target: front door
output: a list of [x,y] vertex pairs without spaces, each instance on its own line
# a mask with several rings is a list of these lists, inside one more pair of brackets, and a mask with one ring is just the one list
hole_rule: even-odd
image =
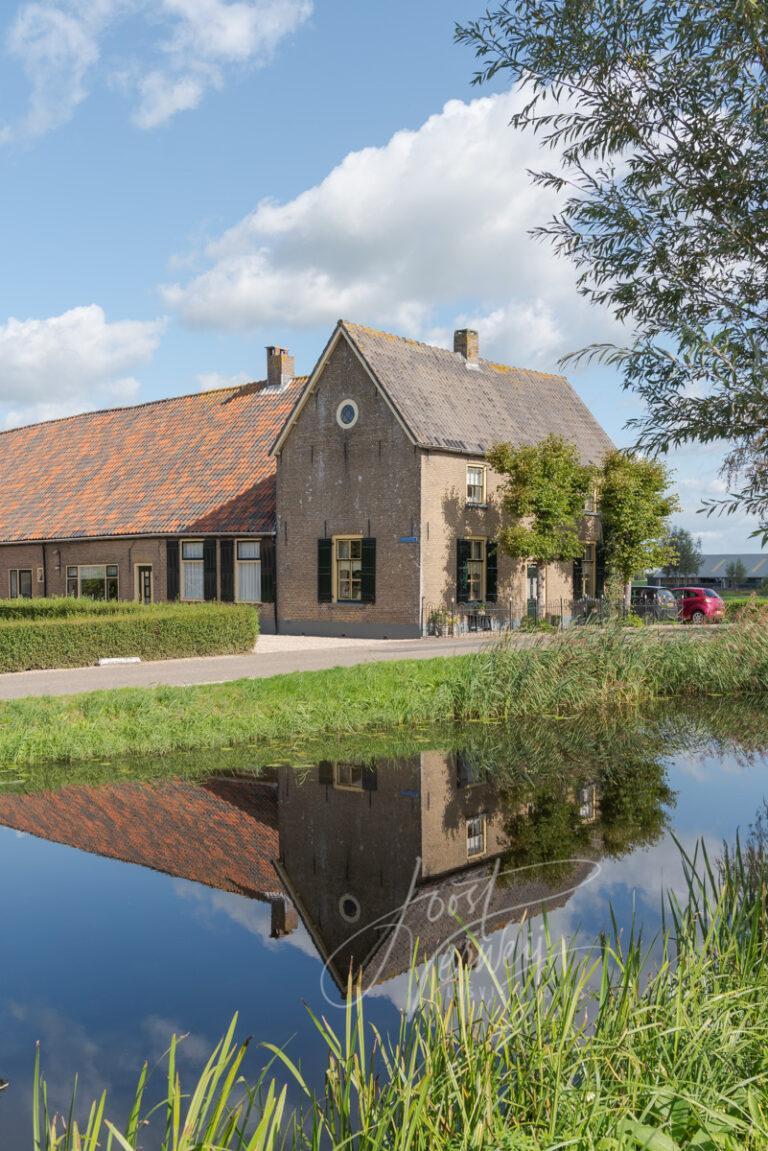
[[153,602],[152,571],[152,567],[148,565],[140,565],[138,569],[137,579],[138,583],[138,596],[139,602],[149,605]]

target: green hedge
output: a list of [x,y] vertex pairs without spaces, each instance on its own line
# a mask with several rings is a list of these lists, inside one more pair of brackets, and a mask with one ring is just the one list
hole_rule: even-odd
[[749,612],[764,609],[768,603],[768,597],[754,596],[735,596],[724,599],[727,619],[735,619],[746,611]]
[[246,652],[252,649],[258,636],[259,622],[257,609],[246,605],[200,604],[160,605],[135,610],[130,603],[122,613],[97,610],[88,614],[50,615],[46,618],[0,620],[0,672],[9,672],[36,669],[89,666],[101,658],[138,656],[144,660],[150,660]]
[[37,597],[33,598],[0,599],[0,620],[61,618],[60,617],[128,614],[145,610],[144,605],[133,601],[99,601],[88,598],[58,597],[45,598]]

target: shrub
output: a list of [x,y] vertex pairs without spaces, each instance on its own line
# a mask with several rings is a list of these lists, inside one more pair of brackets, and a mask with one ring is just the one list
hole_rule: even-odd
[[0,672],[94,665],[100,658],[137,656],[146,660],[244,652],[252,649],[258,634],[258,611],[246,605],[200,604],[179,604],[144,607],[128,604],[123,612],[99,610],[86,614],[75,612],[56,616],[55,611],[36,618],[3,619],[0,623]]
[[100,601],[87,598],[61,597],[37,598],[21,598],[0,600],[0,620],[25,619],[41,619],[88,615],[105,615],[128,614],[145,610],[145,606],[137,602],[120,600]]
[[642,617],[633,612],[629,612],[618,620],[621,627],[641,628],[644,626],[644,621]]
[[725,599],[726,613],[726,619],[731,620],[737,619],[746,613],[750,614],[755,613],[764,613],[768,605],[768,597],[754,596],[742,596],[730,597]]

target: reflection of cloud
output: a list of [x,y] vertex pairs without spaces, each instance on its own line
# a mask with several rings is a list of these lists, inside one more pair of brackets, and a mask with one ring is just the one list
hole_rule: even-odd
[[[5,1005],[5,1010],[15,1023],[14,1032],[15,1043],[29,1044],[29,1064],[31,1068],[35,1041],[40,1043],[42,1072],[47,1084],[50,1106],[54,1109],[65,1109],[70,1099],[76,1073],[78,1082],[78,1096],[85,1101],[97,1097],[105,1089],[110,1090],[111,1084],[107,1074],[108,1059],[106,1054],[80,1023],[50,1005],[10,1000]],[[30,1084],[12,1084],[10,1088],[22,1089],[26,1096]]]
[[174,893],[193,906],[197,920],[213,931],[219,929],[215,919],[222,914],[233,923],[259,939],[264,946],[272,950],[282,948],[287,944],[313,958],[318,959],[317,950],[302,923],[292,932],[277,939],[271,938],[271,908],[268,903],[175,879],[173,883]]
[[181,1059],[195,1064],[204,1063],[209,1057],[215,1045],[211,1040],[201,1035],[192,1033],[177,1021],[156,1015],[149,1015],[141,1024],[143,1030],[150,1042],[148,1057],[152,1062],[158,1062],[162,1060],[169,1047],[172,1036],[183,1040],[177,1048],[177,1061]]

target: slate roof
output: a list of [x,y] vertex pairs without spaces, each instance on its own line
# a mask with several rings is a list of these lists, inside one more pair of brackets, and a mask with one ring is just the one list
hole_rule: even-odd
[[586,462],[599,462],[614,445],[564,376],[511,367],[481,359],[476,366],[468,366],[462,354],[341,320],[339,325],[353,343],[408,428],[415,443],[421,447],[481,456],[495,443],[531,444],[554,433],[575,444]]
[[273,532],[275,528],[275,463],[268,450],[302,391],[306,378],[298,377],[282,390],[268,389],[263,381],[132,406],[78,415],[0,433],[0,543],[93,537],[203,533]]
[[73,786],[57,790],[0,795],[0,824],[107,858],[133,863],[173,876],[252,898],[267,899],[283,891],[272,862],[278,855],[277,800],[275,787],[251,777],[213,777],[203,786],[181,781],[169,781],[159,785],[131,782],[101,786]]

